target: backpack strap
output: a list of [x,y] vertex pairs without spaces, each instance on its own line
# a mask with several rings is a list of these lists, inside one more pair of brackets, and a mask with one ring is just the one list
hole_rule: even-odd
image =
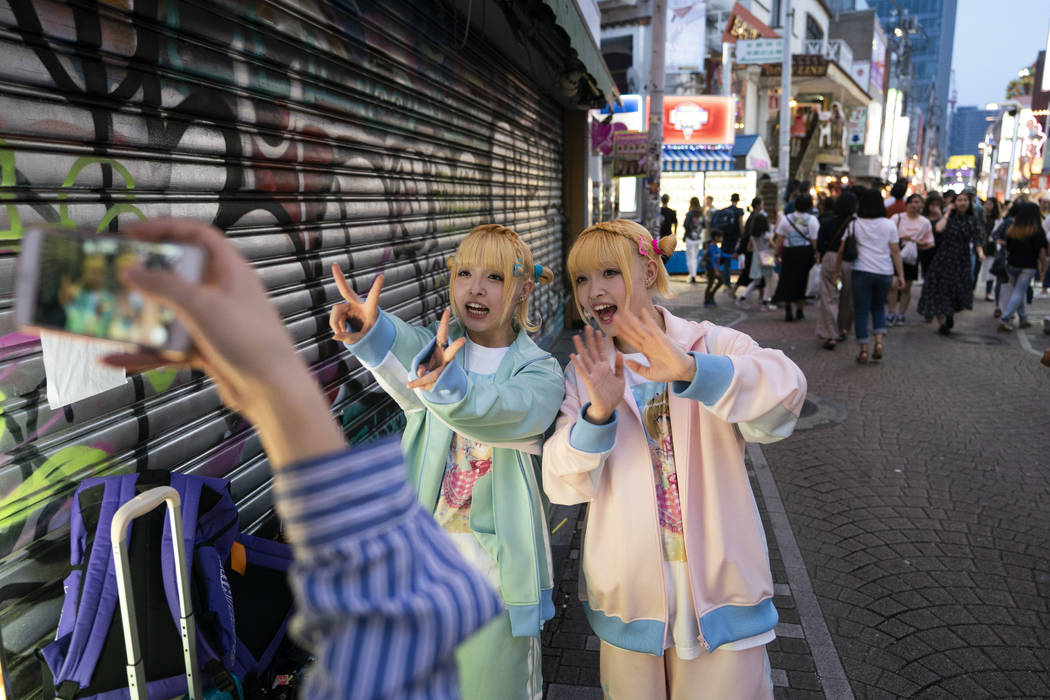
[[[86,561],[76,618],[67,652],[55,679],[59,684],[59,692],[70,687],[67,683],[75,683],[78,689],[89,685],[96,667],[118,603],[116,580],[113,564],[109,525],[118,507],[136,495],[135,484],[138,474],[128,474],[123,476],[87,480],[77,489],[77,493],[102,483],[104,492],[98,505],[97,520],[91,513],[89,521],[84,522],[85,533],[94,532],[90,550],[82,552]],[[79,500],[73,505],[77,510],[74,517],[82,518]]]

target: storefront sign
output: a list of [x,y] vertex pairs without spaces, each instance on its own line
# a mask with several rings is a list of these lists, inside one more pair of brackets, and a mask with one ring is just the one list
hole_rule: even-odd
[[[829,61],[820,54],[794,54],[792,58],[792,77],[818,77],[826,75]],[[762,64],[761,75],[767,77],[779,77],[783,71],[780,63]]]
[[728,19],[727,25],[722,38],[722,42],[735,43],[741,39],[745,40],[763,38],[776,38],[780,37],[775,31],[756,17],[738,2],[735,3]]
[[714,96],[665,96],[663,101],[664,119],[663,144],[729,144],[733,142],[734,127],[733,120],[734,101],[732,97]]
[[858,107],[853,109],[849,116],[848,127],[848,145],[851,152],[860,152],[864,147],[867,134],[867,107]]
[[648,132],[635,132],[621,131],[614,134],[613,171],[613,177],[637,177],[645,175],[647,159],[647,146]]
[[756,39],[739,40],[736,45],[736,60],[738,64],[756,64],[773,63],[782,60],[783,44],[783,38],[771,39],[762,38]]
[[706,16],[706,0],[668,0],[667,7],[665,62],[665,71],[671,73],[689,71],[699,71],[703,69],[705,54]]
[[867,92],[869,88],[871,66],[871,62],[863,61],[854,61],[851,70],[851,75],[854,80],[861,88]]
[[611,155],[613,151],[613,142],[614,134],[619,131],[640,131],[643,127],[643,102],[640,95],[632,94],[620,95],[620,103],[614,106],[611,112],[608,106],[600,110],[594,109],[589,111],[592,155]]
[[945,170],[954,170],[975,169],[975,156],[971,154],[965,155],[954,155],[950,157],[945,166]]
[[886,45],[883,39],[877,33],[873,35],[872,46],[872,58],[870,66],[870,88],[868,91],[872,97],[882,94],[885,77],[886,63]]

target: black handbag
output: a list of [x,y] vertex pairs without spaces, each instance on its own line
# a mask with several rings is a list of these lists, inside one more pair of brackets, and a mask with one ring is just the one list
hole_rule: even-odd
[[855,235],[855,221],[854,224],[847,233],[844,242],[842,254],[842,260],[846,262],[855,262],[859,255]]

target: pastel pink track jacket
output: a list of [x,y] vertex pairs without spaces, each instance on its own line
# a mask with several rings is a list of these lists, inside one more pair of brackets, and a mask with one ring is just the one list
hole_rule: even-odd
[[[672,382],[668,394],[685,543],[693,597],[704,647],[711,651],[722,645],[774,629],[777,619],[765,538],[744,464],[745,441],[769,443],[791,435],[808,389],[803,373],[782,351],[760,347],[749,336],[726,327],[682,320],[659,306],[669,336],[696,359],[698,370],[692,383]],[[629,386],[610,423],[596,426],[581,418],[590,401],[571,364],[565,373],[566,393],[554,432],[543,448],[543,487],[552,502],[562,504],[588,503],[580,593],[589,621],[600,639],[623,649],[662,655],[668,619],[662,542],[658,517],[655,479],[644,429]]]

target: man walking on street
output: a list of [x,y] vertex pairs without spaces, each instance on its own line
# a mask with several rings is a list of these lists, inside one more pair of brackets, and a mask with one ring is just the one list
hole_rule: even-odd
[[668,207],[669,199],[669,195],[665,194],[661,196],[661,209],[660,238],[677,234],[677,226],[678,224],[676,211]]
[[736,256],[738,244],[743,231],[743,211],[738,205],[740,197],[738,193],[733,193],[730,198],[731,202],[730,206],[716,212],[713,217],[712,228],[722,234],[721,259],[721,283],[726,286],[727,293],[735,298],[736,290],[730,283],[730,273],[732,261]]

